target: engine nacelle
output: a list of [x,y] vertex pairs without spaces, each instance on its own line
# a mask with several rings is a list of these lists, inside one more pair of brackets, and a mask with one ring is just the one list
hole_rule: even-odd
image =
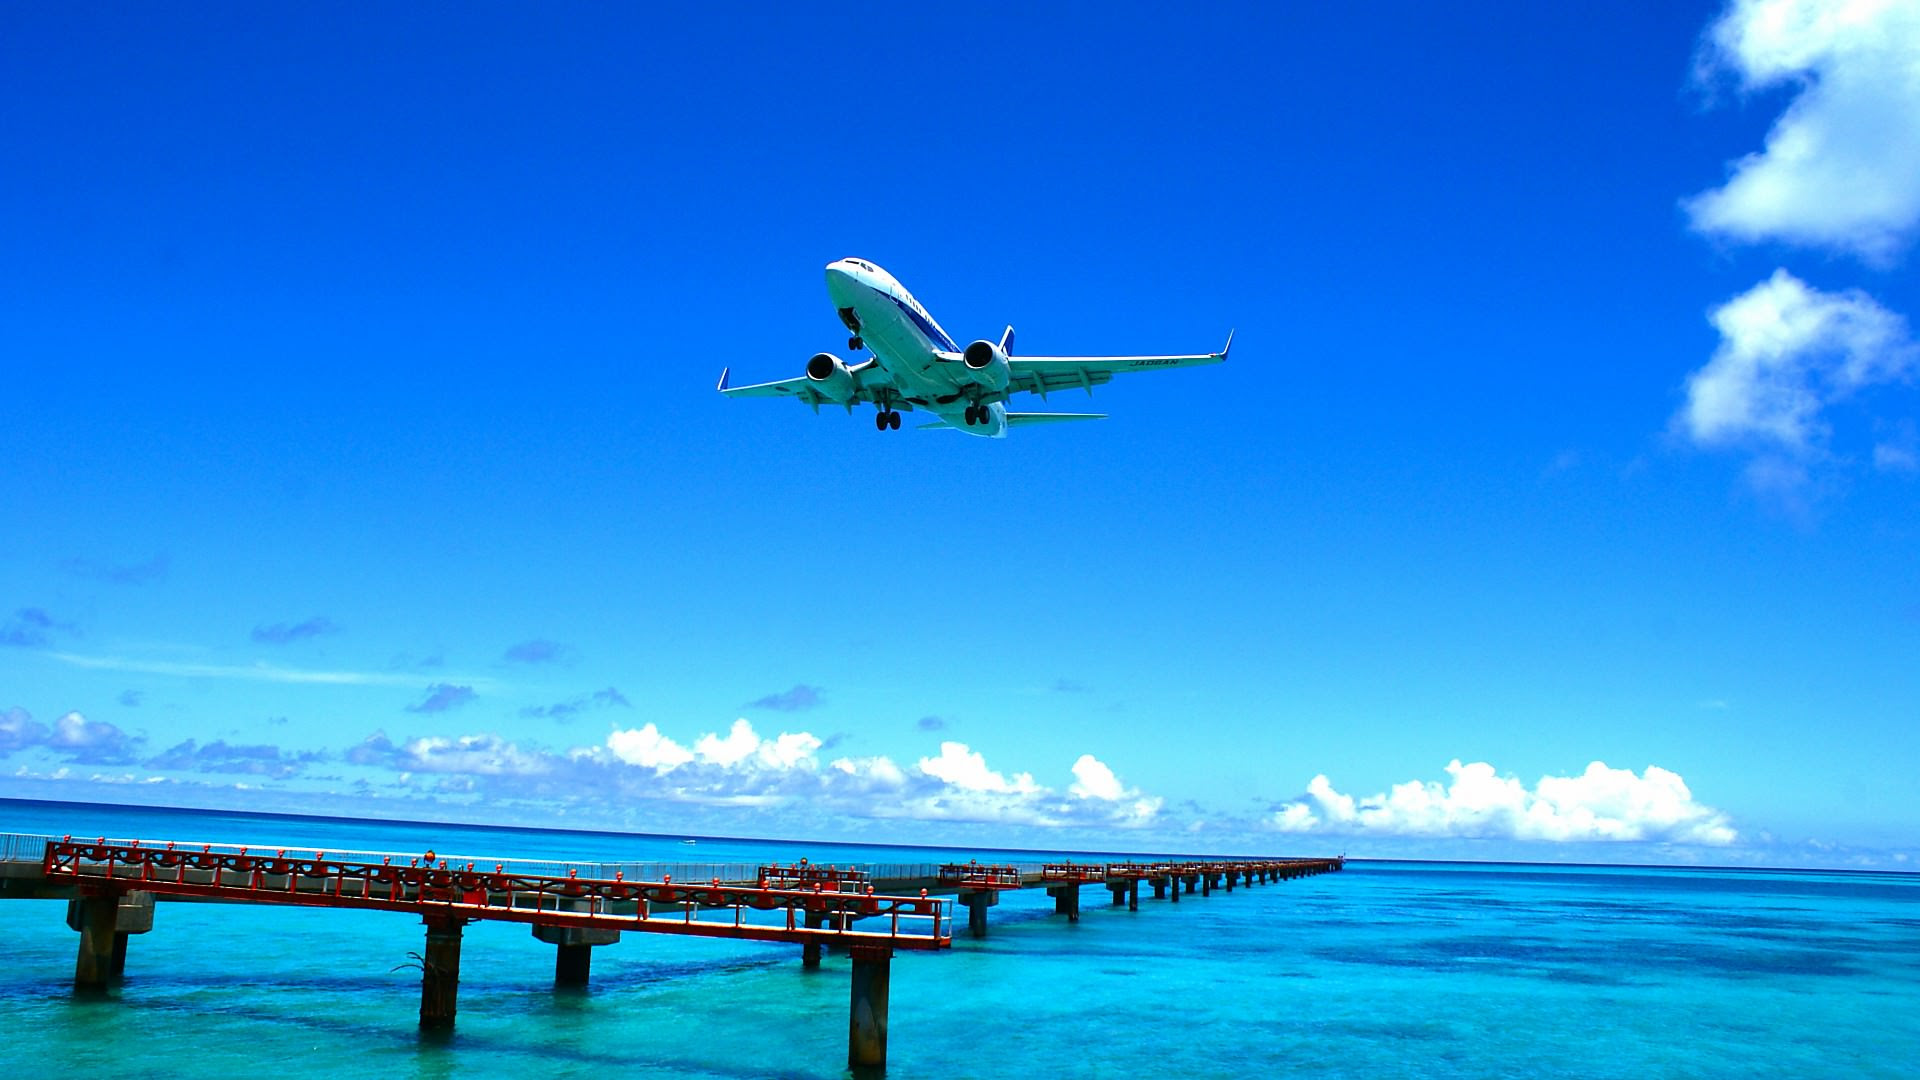
[[971,342],[963,351],[963,360],[975,383],[994,391],[1005,390],[1010,377],[1010,366],[1006,353],[997,345],[984,339]]
[[837,357],[828,353],[821,353],[813,356],[806,365],[805,374],[812,383],[815,391],[828,401],[843,404],[851,400],[857,392],[856,381],[849,367]]

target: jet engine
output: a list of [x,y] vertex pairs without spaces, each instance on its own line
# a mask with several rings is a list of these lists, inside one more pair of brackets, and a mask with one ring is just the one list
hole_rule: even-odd
[[815,391],[824,399],[843,404],[853,399],[857,392],[856,381],[849,367],[837,357],[828,353],[821,353],[813,356],[806,365],[805,374],[812,384]]
[[962,354],[964,363],[971,373],[974,382],[993,391],[1005,390],[1010,376],[1010,365],[1006,354],[1001,347],[983,339],[968,344]]

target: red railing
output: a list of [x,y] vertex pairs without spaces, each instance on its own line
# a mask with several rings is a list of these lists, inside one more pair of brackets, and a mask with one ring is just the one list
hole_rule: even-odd
[[759,866],[757,877],[760,885],[778,888],[809,888],[819,886],[831,891],[863,890],[870,885],[870,876],[867,871],[853,867],[820,866],[803,861],[793,865],[772,864]]
[[[801,890],[742,884],[628,881],[618,872],[611,878],[556,877],[512,872],[501,862],[486,870],[472,862],[454,866],[428,852],[399,866],[388,856],[378,863],[276,850],[272,854],[141,842],[78,842],[67,838],[47,844],[42,871],[51,880],[68,879],[80,886],[253,902],[408,911],[446,917],[801,943],[837,940],[902,948],[943,948],[951,944],[951,921],[946,902],[937,898],[875,895],[870,884],[861,891],[829,891],[820,885]],[[857,921],[885,920],[884,929],[856,929]]]
[[966,888],[985,890],[1019,889],[1022,885],[1019,867],[1006,864],[982,864],[975,861],[963,864],[953,863],[943,865],[939,868],[938,879],[942,885],[956,885]]
[[1059,863],[1042,865],[1042,880],[1048,882],[1075,883],[1087,883],[1103,881],[1107,878],[1107,869],[1105,864],[1090,864]]

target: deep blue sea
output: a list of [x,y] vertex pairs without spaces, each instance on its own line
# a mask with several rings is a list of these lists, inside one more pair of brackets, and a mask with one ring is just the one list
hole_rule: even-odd
[[[1317,1076],[1588,1077],[1912,1076],[1920,1072],[1920,876],[1865,873],[1349,861],[1346,872],[1168,902],[1143,898],[1137,913],[1106,906],[1104,890],[1087,889],[1079,924],[1055,916],[1044,890],[1012,892],[993,911],[989,937],[933,954],[899,953],[892,965],[889,1077]],[[65,927],[63,901],[0,900],[0,1060],[69,1075],[200,1077],[468,1076],[843,1077],[847,1048],[848,960],[830,953],[820,971],[803,971],[796,947],[632,935],[596,952],[589,989],[555,991],[552,950],[521,925],[479,923],[465,933],[457,1031],[443,1040],[418,1033],[419,973],[404,966],[423,941],[416,918],[390,913],[162,902],[153,932],[132,938],[124,982],[104,998],[74,996],[71,982],[78,936]],[[291,847],[619,861],[939,862],[954,851],[570,833],[0,802],[0,832],[229,842]]]

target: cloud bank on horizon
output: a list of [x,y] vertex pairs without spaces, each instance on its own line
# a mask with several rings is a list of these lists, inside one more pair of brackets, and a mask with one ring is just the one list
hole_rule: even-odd
[[1449,782],[1411,780],[1394,786],[1388,792],[1360,798],[1337,791],[1325,774],[1315,776],[1303,797],[1282,805],[1270,818],[1272,828],[1291,833],[1530,840],[1564,842],[1613,841],[1657,841],[1725,846],[1740,839],[1725,814],[1696,802],[1681,776],[1659,766],[1648,766],[1641,775],[1594,761],[1578,776],[1546,776],[1530,789],[1514,776],[1500,776],[1490,763],[1452,760],[1446,768]]
[[[762,736],[745,717],[685,744],[662,732],[655,723],[610,730],[603,743],[550,751],[492,733],[418,736],[396,741],[381,731],[338,753],[285,751],[275,746],[183,743],[151,758],[140,758],[141,739],[70,712],[50,729],[16,707],[0,715],[0,757],[39,746],[62,755],[69,764],[141,766],[120,782],[163,783],[185,771],[290,780],[312,764],[329,760],[391,774],[383,787],[419,796],[553,801],[576,805],[615,798],[663,804],[756,807],[802,804],[851,817],[1127,830],[1200,826],[1167,820],[1165,799],[1125,783],[1111,767],[1089,752],[1073,761],[1065,789],[1042,784],[1032,772],[995,769],[981,752],[951,739],[908,766],[883,755],[821,759],[826,741],[806,730]],[[1726,815],[1697,802],[1678,773],[1653,765],[1640,774],[1594,762],[1578,777],[1545,776],[1532,788],[1482,762],[1463,764],[1457,758],[1447,768],[1449,782],[1412,780],[1367,798],[1337,792],[1325,774],[1314,776],[1304,794],[1244,830],[1346,836],[1498,839],[1547,842],[1652,841],[1724,846],[1740,839]],[[362,794],[376,787],[363,777],[354,784]]]

